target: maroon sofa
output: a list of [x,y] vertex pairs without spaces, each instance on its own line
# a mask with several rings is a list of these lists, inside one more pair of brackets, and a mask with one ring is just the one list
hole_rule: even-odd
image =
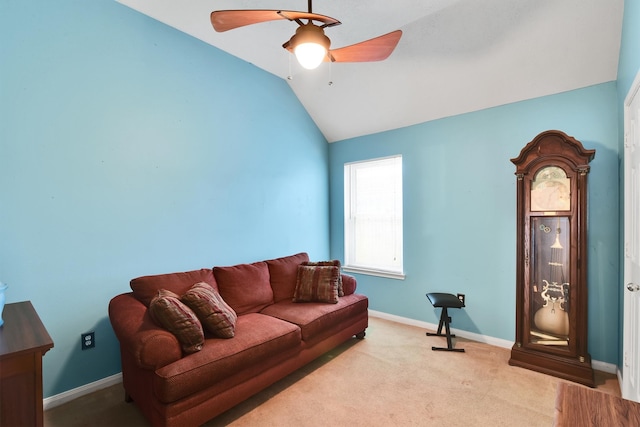
[[[368,298],[355,293],[356,279],[340,273],[343,293],[337,303],[315,302],[293,302],[299,266],[309,260],[306,252],[295,255],[256,263],[136,278],[131,281],[132,292],[115,296],[109,303],[109,319],[120,343],[123,384],[127,400],[132,400],[153,426],[196,426],[204,423],[286,376],[329,350],[354,337],[363,338],[368,324]],[[202,350],[186,355],[174,334],[159,326],[151,317],[147,306],[160,288],[182,295],[198,282],[210,284],[237,314],[234,338],[219,338],[206,333]]]

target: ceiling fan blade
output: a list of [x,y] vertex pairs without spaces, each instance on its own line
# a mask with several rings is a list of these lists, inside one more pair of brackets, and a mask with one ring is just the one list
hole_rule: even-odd
[[399,41],[402,35],[402,30],[397,30],[390,33],[371,39],[352,45],[332,50],[330,50],[328,57],[325,61],[331,60],[333,62],[368,62],[381,61],[387,58],[393,52]]
[[286,19],[290,21],[295,21],[302,26],[302,19],[317,21],[323,23],[322,27],[327,27],[341,24],[340,21],[327,16],[313,13],[283,10],[223,10],[212,12],[210,16],[211,23],[217,32],[222,32],[248,25],[277,20]]
[[217,32],[222,32],[248,25],[282,19],[286,19],[278,14],[278,10],[223,10],[221,11],[215,11],[211,13],[210,17],[212,25]]

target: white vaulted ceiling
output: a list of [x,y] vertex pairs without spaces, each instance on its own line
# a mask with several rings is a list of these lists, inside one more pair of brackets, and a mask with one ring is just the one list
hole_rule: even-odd
[[210,22],[210,13],[215,10],[236,9],[263,9],[307,11],[307,0],[117,0],[121,3],[285,79],[329,142],[370,134],[491,107],[616,80],[624,0],[315,0],[312,11],[338,19],[342,25],[325,29],[333,48],[344,47],[400,28],[404,34],[393,54],[386,61],[369,63],[325,63],[313,71],[301,69],[293,56],[281,47],[295,32],[297,24],[284,20],[251,25],[222,33],[214,32]]

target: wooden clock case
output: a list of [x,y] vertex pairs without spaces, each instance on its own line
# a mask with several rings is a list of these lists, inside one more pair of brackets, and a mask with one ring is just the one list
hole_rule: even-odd
[[579,141],[558,130],[549,130],[541,133],[525,146],[518,157],[510,160],[516,165],[517,187],[516,340],[511,352],[510,365],[518,366],[594,387],[594,376],[587,344],[588,328],[587,305],[587,177],[590,170],[589,162],[595,157],[595,150],[586,150]]

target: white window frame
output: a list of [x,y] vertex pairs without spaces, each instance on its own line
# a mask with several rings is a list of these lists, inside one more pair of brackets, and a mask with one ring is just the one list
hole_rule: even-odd
[[[343,267],[345,271],[372,275],[396,279],[404,279],[403,262],[403,208],[402,179],[402,155],[392,156],[344,164],[344,242],[345,262]],[[356,237],[357,231],[368,230],[384,230],[381,235]],[[384,168],[379,171],[387,175],[384,180],[379,182],[383,177],[367,176],[367,173],[376,168]],[[380,206],[386,206],[385,211],[376,211],[375,206],[377,196],[385,199]],[[378,238],[389,243],[383,246],[365,242],[378,241]],[[380,188],[380,192],[366,192],[367,184],[372,188]],[[358,189],[365,192],[367,196],[358,197]],[[374,209],[363,213],[367,206],[371,207],[373,202]],[[362,202],[358,213],[358,201]],[[357,227],[358,223],[366,225]]]

